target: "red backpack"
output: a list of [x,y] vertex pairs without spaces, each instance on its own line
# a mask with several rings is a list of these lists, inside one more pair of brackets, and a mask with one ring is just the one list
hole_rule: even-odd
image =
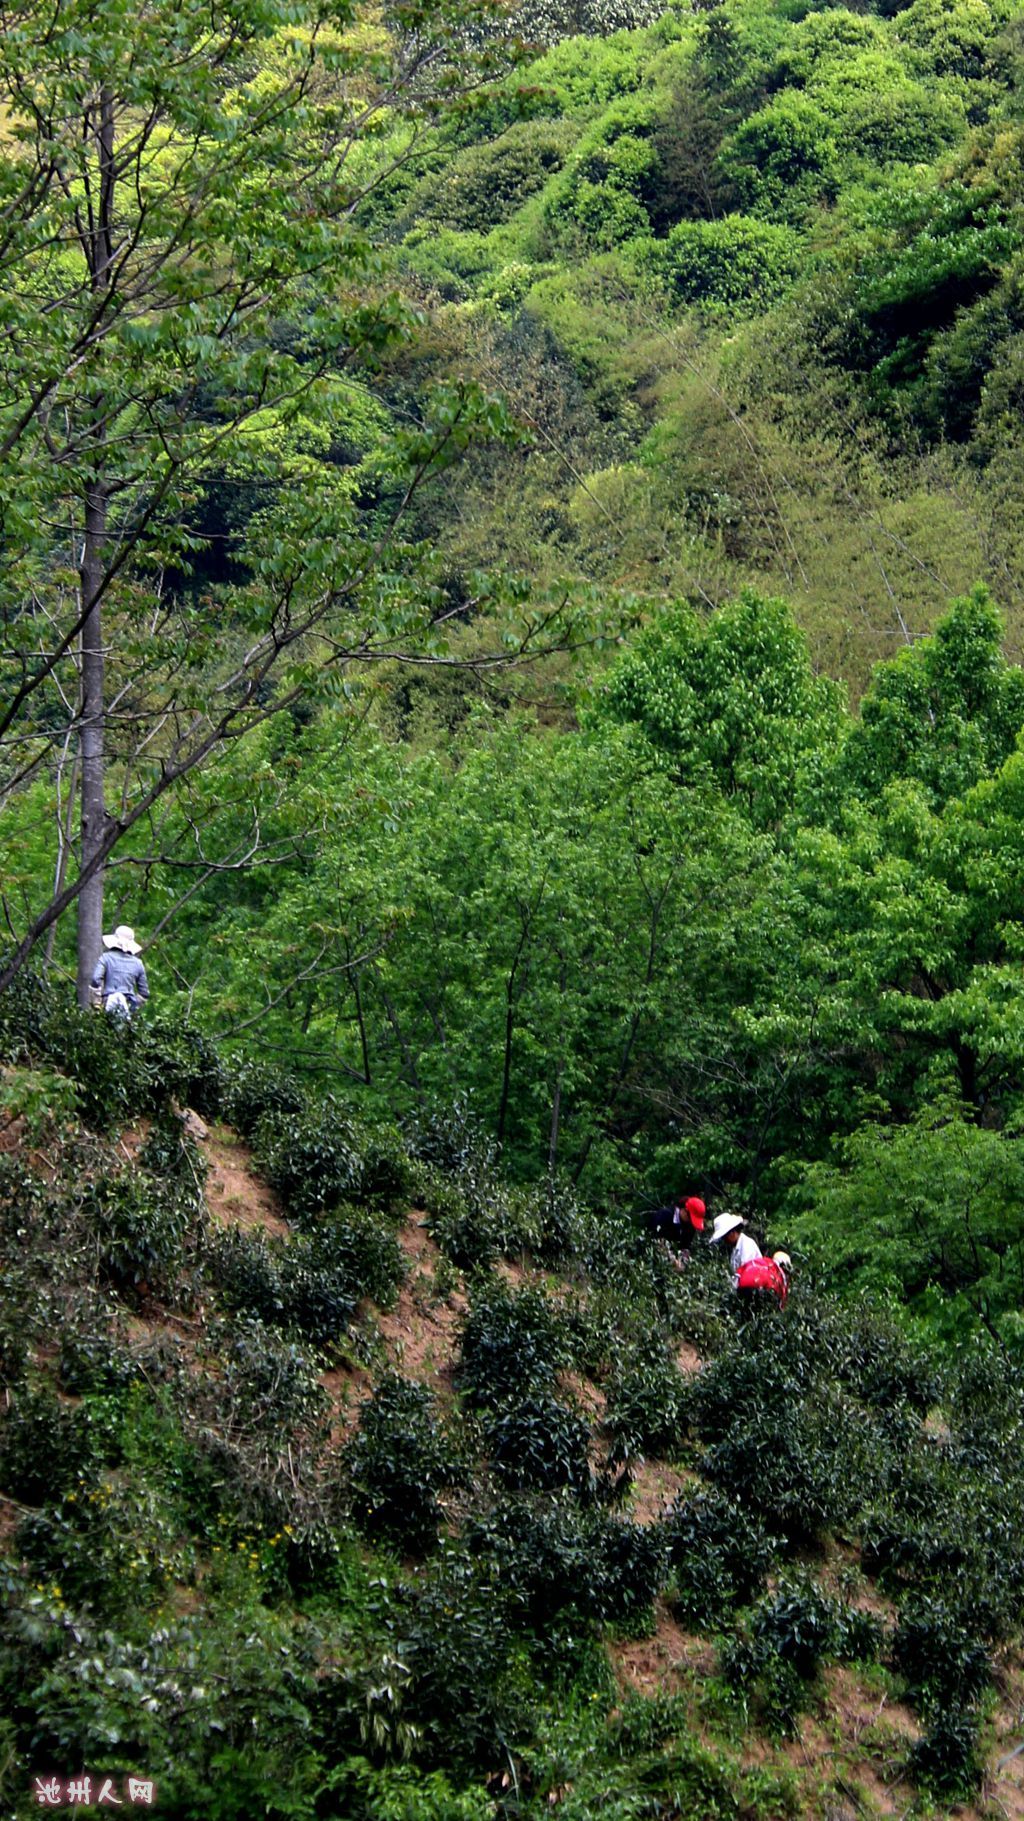
[[767,1290],[777,1297],[780,1307],[784,1307],[788,1294],[788,1284],[783,1269],[770,1258],[761,1256],[742,1266],[738,1273],[737,1283],[740,1290]]

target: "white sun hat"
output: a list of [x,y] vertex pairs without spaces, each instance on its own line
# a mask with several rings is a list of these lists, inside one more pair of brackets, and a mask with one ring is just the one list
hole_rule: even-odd
[[136,942],[133,928],[129,926],[119,925],[111,934],[103,936],[104,947],[118,949],[129,954],[137,954],[141,952],[141,944]]
[[779,1267],[785,1271],[790,1271],[792,1268],[792,1261],[790,1255],[784,1251],[778,1251],[772,1254],[772,1259]]
[[713,1231],[710,1240],[711,1244],[719,1243],[727,1234],[744,1225],[744,1217],[729,1212],[719,1215],[715,1218]]

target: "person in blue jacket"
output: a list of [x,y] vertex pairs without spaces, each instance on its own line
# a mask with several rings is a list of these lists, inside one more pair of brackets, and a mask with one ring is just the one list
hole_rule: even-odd
[[91,985],[105,1011],[121,1019],[130,1019],[135,1008],[150,997],[145,967],[139,957],[141,950],[131,927],[122,925],[103,937],[104,949],[96,965]]

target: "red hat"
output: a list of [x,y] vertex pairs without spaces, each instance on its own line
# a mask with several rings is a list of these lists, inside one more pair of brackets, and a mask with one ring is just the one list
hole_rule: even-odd
[[687,1199],[684,1206],[694,1228],[698,1231],[703,1231],[705,1223],[704,1219],[706,1211],[704,1202],[699,1198],[694,1196]]

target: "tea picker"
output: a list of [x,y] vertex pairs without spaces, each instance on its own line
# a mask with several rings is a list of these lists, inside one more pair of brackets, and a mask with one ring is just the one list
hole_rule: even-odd
[[684,1200],[681,1196],[665,1207],[648,1210],[644,1213],[645,1226],[652,1237],[663,1240],[673,1249],[673,1261],[679,1269],[688,1261],[691,1247],[696,1237],[704,1231],[706,1209],[703,1201],[694,1195]]
[[711,1245],[724,1244],[729,1255],[728,1261],[734,1288],[738,1287],[739,1272],[746,1265],[761,1257],[760,1249],[750,1234],[743,1231],[745,1224],[744,1217],[731,1212],[726,1212],[716,1217],[710,1240]]
[[130,1021],[134,1008],[150,997],[145,967],[140,958],[141,945],[136,941],[134,931],[130,926],[120,925],[111,934],[103,936],[104,951],[99,957],[91,981],[92,1003],[118,1019]]

